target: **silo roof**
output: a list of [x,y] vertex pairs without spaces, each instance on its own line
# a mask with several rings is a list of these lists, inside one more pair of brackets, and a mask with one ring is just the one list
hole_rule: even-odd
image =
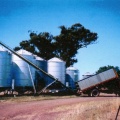
[[1,46],[0,47],[0,51],[8,51],[6,49]]
[[52,58],[47,61],[50,62],[65,62],[59,58],[55,57]]
[[34,55],[37,61],[38,60],[44,61],[44,59],[36,55]]
[[90,73],[91,72],[87,72],[82,76],[85,76],[94,75]]
[[72,66],[71,66],[66,69],[67,70],[78,70],[78,69]]
[[23,49],[21,49],[17,51],[17,53],[25,55],[34,55],[32,53],[27,51]]

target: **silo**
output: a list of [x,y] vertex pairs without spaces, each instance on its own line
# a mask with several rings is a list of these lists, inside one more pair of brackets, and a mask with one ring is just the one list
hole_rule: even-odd
[[71,87],[69,88],[75,89],[75,82],[79,80],[79,70],[72,66],[71,66],[67,68],[66,71],[66,83],[67,85],[65,86]]
[[[35,73],[36,69],[28,64],[28,63],[24,61],[20,58],[13,54],[12,56],[13,66],[13,74],[14,72],[13,76],[15,81],[15,87],[32,87],[35,80]],[[35,58],[33,54],[25,50],[22,49],[16,52],[34,64],[36,63],[36,62]]]
[[[46,82],[45,79],[46,81],[46,75],[40,71],[38,70],[36,73],[36,82],[35,82],[37,87],[38,86],[44,87],[44,86]],[[38,55],[35,55],[36,65],[37,66],[45,72],[47,72],[47,61],[42,58],[37,56]]]
[[[47,61],[42,58],[37,56],[38,55],[35,55],[36,65],[44,71],[47,72]],[[44,73],[40,73],[42,77],[43,74]]]
[[65,62],[58,58],[55,57],[49,60],[48,61],[48,73],[55,77],[56,78],[64,84],[65,84]]
[[0,48],[0,88],[11,88],[12,86],[12,56],[10,52],[1,47]]
[[82,79],[84,79],[88,77],[95,75],[90,73],[91,72],[86,72],[83,76],[82,74]]

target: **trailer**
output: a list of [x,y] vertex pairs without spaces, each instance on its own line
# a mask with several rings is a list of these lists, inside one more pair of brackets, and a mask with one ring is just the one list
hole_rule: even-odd
[[119,95],[120,97],[120,80],[118,79],[118,75],[116,71],[114,69],[111,69],[107,70],[98,74],[96,74],[92,76],[85,78],[76,82],[77,86],[77,92],[80,96],[83,92],[83,94],[88,94],[88,96],[99,96],[100,92],[114,93]]

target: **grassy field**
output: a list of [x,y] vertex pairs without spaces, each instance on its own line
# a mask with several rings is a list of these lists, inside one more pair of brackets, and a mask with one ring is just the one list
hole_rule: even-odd
[[[116,115],[118,108],[120,104],[120,98],[118,98],[114,99],[107,100],[97,101],[83,102],[75,105],[65,106],[60,106],[52,111],[53,112],[61,112],[61,113],[57,119],[58,120],[115,120]],[[120,120],[120,112],[119,114],[119,120]]]

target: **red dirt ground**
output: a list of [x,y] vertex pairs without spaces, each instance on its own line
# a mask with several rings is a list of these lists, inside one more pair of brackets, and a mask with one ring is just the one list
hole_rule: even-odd
[[[93,120],[93,116],[96,114],[97,116],[97,113],[92,113],[94,109],[98,110],[100,108],[101,110],[101,106],[97,107],[96,105],[99,103],[102,103],[103,107],[102,108],[104,109],[105,105],[108,107],[110,106],[107,106],[113,102],[110,102],[110,101],[114,100],[119,102],[120,101],[120,97],[112,96],[104,96],[99,97],[85,97],[61,98],[50,100],[30,101],[26,102],[20,101],[19,102],[15,101],[4,100],[3,102],[1,99],[0,104],[0,120],[68,120],[71,118],[71,120]],[[112,109],[108,110],[108,111],[110,114],[106,118],[109,120],[113,120],[115,118],[117,110],[117,108],[116,108],[119,103],[116,104],[116,107]],[[105,115],[103,115],[103,118],[100,115],[98,120],[103,120],[104,117],[105,118]],[[108,102],[109,101],[109,104],[103,104],[105,103],[103,102]],[[89,115],[90,113],[90,110],[93,115]],[[74,114],[74,111],[76,115],[72,115]],[[88,108],[87,106],[88,103]],[[88,112],[89,114],[87,114]],[[95,116],[94,119],[95,120]],[[71,114],[71,117],[70,116]]]

